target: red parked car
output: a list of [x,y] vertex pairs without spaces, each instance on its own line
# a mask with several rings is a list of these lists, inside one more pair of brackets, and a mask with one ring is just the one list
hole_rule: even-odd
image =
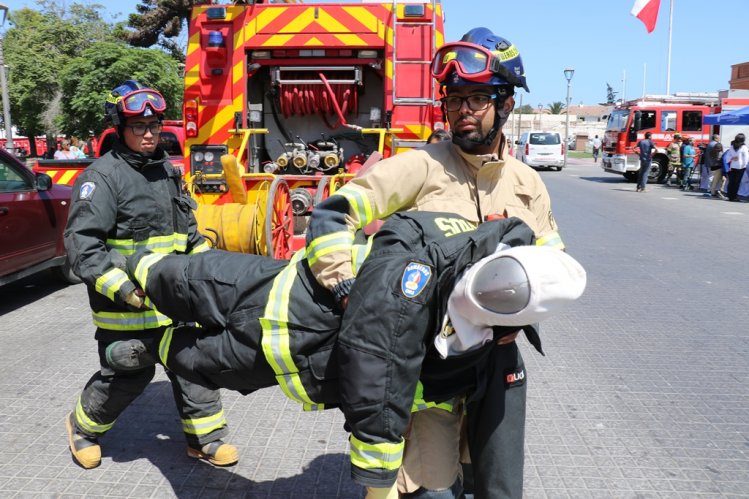
[[71,196],[71,188],[63,185],[54,185],[50,176],[43,173],[35,174],[13,156],[0,148],[0,286],[48,268],[53,268],[59,277],[70,283],[81,282],[71,271],[68,265],[63,242],[63,232],[67,219]]

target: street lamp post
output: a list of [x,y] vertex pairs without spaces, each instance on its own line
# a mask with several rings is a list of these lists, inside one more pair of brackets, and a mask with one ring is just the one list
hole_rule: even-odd
[[[3,48],[3,41],[4,37],[2,33],[0,33],[0,85],[2,94],[3,110],[3,115],[6,138],[6,150],[12,154],[14,150],[10,111],[10,103],[8,93],[8,87],[6,78]],[[4,26],[8,8],[5,4],[0,4],[0,11],[2,11],[2,18],[0,21],[0,29]]]
[[540,102],[538,105],[538,111],[539,115],[538,122],[538,126],[539,130],[542,130],[541,123],[541,117],[543,106]]
[[566,104],[565,136],[564,141],[564,166],[566,169],[567,163],[568,150],[569,120],[570,96],[571,80],[574,74],[574,69],[570,67],[564,69],[564,75],[567,81]]

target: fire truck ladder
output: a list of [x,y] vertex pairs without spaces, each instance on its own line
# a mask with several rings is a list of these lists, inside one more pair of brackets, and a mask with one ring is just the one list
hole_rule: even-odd
[[[435,101],[435,85],[434,80],[430,77],[431,87],[430,97],[416,96],[399,96],[397,92],[397,87],[398,69],[400,65],[410,65],[415,64],[429,66],[431,63],[431,57],[427,60],[402,60],[398,59],[398,43],[397,28],[400,26],[430,26],[431,30],[431,49],[427,54],[432,54],[436,48],[436,33],[437,21],[436,16],[438,0],[431,0],[432,12],[432,17],[430,21],[417,21],[399,20],[397,14],[398,0],[393,0],[393,53],[392,99],[393,105],[415,106],[434,105]],[[402,2],[408,4],[414,2]]]

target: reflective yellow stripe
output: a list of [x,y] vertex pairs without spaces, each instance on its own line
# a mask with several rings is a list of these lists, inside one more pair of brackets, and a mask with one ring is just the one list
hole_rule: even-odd
[[115,294],[117,293],[125,282],[129,281],[127,274],[122,270],[118,268],[113,268],[102,275],[95,281],[95,290],[99,293],[106,296],[111,300],[114,301]]
[[171,320],[166,316],[154,310],[139,312],[92,312],[93,322],[95,326],[105,329],[119,331],[133,331],[156,328],[171,325]]
[[207,251],[211,249],[211,246],[205,241],[203,241],[203,242],[193,248],[189,253],[190,254],[194,254],[201,253]]
[[133,254],[139,250],[149,250],[156,253],[163,253],[167,254],[175,252],[185,253],[187,246],[188,234],[174,233],[170,235],[155,236],[142,241],[135,241],[132,239],[108,239],[106,243],[108,248],[113,249],[127,256]]
[[299,370],[294,364],[291,353],[288,324],[289,312],[289,297],[293,283],[297,275],[296,264],[304,255],[304,251],[297,251],[284,270],[277,275],[274,281],[264,313],[260,320],[262,328],[262,338],[261,343],[265,357],[275,372],[277,381],[283,392],[290,398],[305,405],[305,410],[319,410],[324,409],[324,404],[317,404],[310,399],[298,375]]
[[148,274],[151,267],[168,255],[162,254],[149,254],[142,257],[138,263],[134,273],[134,277],[141,287],[147,294],[147,284]]
[[453,402],[443,402],[439,403],[427,401],[423,399],[423,384],[419,381],[416,388],[415,397],[412,406],[411,413],[431,408],[437,408],[452,412],[454,407]]
[[159,355],[161,362],[164,366],[168,368],[167,360],[170,346],[172,340],[174,329],[173,327],[166,328],[164,333],[159,344]]
[[90,419],[85,413],[81,403],[80,396],[75,409],[75,414],[76,422],[81,428],[90,433],[104,433],[112,428],[114,422],[107,424],[99,424]]
[[315,239],[311,242],[307,249],[307,257],[309,265],[313,265],[319,258],[327,254],[337,251],[349,251],[354,241],[354,234],[347,231],[339,231],[322,236]]
[[183,431],[184,433],[194,435],[206,435],[225,426],[226,422],[224,412],[225,411],[221,410],[219,412],[213,415],[201,418],[193,419],[182,419]]
[[352,254],[352,271],[354,275],[356,275],[367,256],[371,250],[372,245],[373,241],[373,237],[369,237],[366,244],[359,244],[353,245],[351,250]]
[[547,246],[553,248],[560,249],[564,249],[565,246],[558,232],[557,231],[553,231],[546,234],[542,237],[536,240],[536,246]]
[[402,439],[400,443],[389,443],[369,444],[358,440],[355,436],[351,435],[350,439],[351,455],[351,464],[363,469],[377,469],[396,470],[401,466],[403,454],[404,443]]
[[358,216],[359,224],[356,228],[360,228],[368,224],[374,220],[372,206],[367,196],[359,189],[351,184],[348,184],[336,191],[335,195],[339,195],[345,197],[349,203],[352,212],[353,212]]

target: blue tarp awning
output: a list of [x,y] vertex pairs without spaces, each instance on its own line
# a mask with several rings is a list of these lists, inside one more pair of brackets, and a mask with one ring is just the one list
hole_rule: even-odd
[[717,114],[705,115],[703,119],[703,123],[709,125],[749,125],[749,106],[741,108],[722,112]]

